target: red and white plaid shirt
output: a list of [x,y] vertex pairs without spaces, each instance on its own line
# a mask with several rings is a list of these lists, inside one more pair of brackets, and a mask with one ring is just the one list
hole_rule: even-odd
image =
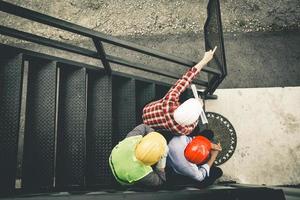
[[193,124],[186,126],[181,126],[175,121],[173,116],[174,112],[180,105],[179,100],[180,95],[182,94],[191,83],[196,76],[199,72],[196,67],[191,68],[176,82],[162,99],[152,102],[146,105],[143,109],[143,113],[142,117],[143,119],[143,123],[148,125],[157,131],[161,130],[165,130],[170,131],[175,134],[184,135],[189,135],[194,129],[199,121],[197,121]]

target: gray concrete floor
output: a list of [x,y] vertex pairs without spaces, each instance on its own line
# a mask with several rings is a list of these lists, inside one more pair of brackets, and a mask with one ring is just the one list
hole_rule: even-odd
[[206,101],[206,110],[219,113],[225,117],[232,123],[237,135],[237,146],[235,152],[231,158],[220,167],[224,170],[224,175],[221,180],[234,180],[239,183],[248,184],[283,185],[298,185],[300,181],[300,109],[298,109],[300,104],[300,87],[269,87],[267,88],[245,88],[223,89],[217,89],[216,93],[218,96],[218,100],[210,100]]
[[263,33],[231,34],[225,34],[225,45],[228,70],[228,75],[223,83],[222,82],[221,88],[271,87],[300,86],[300,31],[294,31],[273,32]]

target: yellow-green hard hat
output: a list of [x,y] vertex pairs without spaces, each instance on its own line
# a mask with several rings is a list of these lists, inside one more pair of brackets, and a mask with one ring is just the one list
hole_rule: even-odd
[[142,162],[146,165],[152,165],[156,163],[160,160],[164,153],[166,149],[167,143],[164,137],[160,134],[156,132],[152,132],[143,137],[139,144],[136,146],[135,153],[136,158]]

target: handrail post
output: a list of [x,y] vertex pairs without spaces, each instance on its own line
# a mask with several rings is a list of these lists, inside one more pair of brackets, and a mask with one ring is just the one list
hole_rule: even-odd
[[107,74],[111,75],[111,68],[110,64],[107,59],[106,56],[106,55],[102,42],[98,39],[93,38],[93,41],[97,51],[97,53],[99,57],[100,58],[105,70]]
[[212,95],[217,88],[227,75],[227,71],[225,53],[223,34],[221,19],[220,3],[219,0],[209,0],[207,7],[207,18],[204,26],[205,46],[205,50],[209,50],[217,46],[218,48],[212,61],[207,65],[210,67],[216,69],[216,68],[221,71],[221,75],[212,75],[208,74],[208,86],[203,93],[205,96]]

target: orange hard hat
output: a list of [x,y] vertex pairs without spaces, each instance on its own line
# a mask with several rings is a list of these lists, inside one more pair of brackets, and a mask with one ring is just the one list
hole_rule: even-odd
[[193,138],[191,142],[186,146],[184,153],[186,159],[190,162],[196,164],[201,164],[205,161],[206,161],[209,155],[211,148],[211,142],[206,138],[202,136],[198,136],[194,138]]

